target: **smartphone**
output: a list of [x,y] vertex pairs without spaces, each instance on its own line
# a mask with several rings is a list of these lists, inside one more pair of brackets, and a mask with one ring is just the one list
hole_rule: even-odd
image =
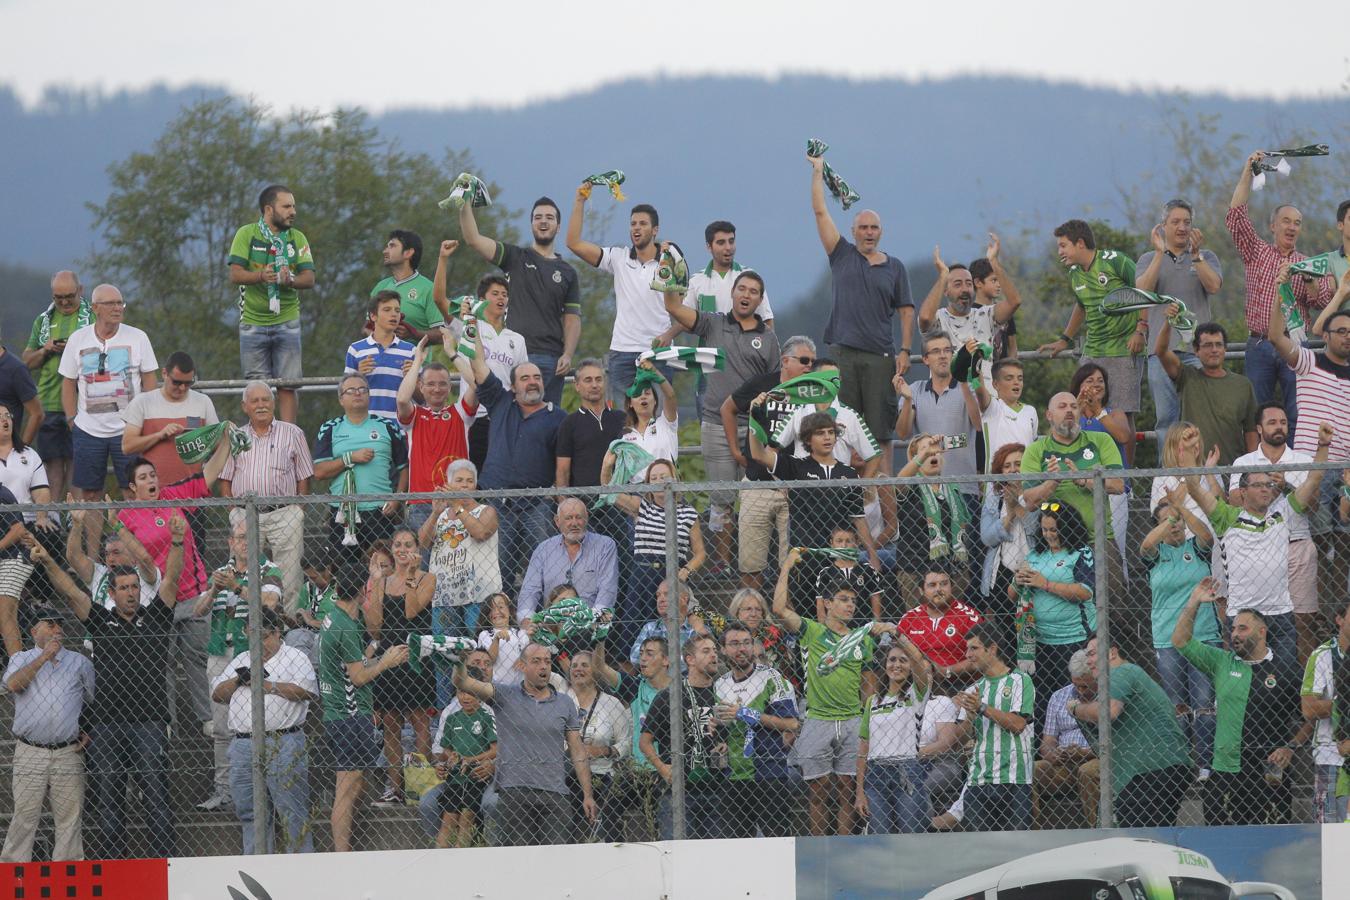
[[940,438],[941,449],[945,451],[956,449],[962,449],[968,447],[968,436],[964,434],[956,434],[952,435],[942,435]]

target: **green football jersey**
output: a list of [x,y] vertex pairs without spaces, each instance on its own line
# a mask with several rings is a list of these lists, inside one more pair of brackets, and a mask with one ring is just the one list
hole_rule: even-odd
[[[1064,445],[1048,434],[1032,442],[1023,453],[1021,473],[1036,473],[1048,471],[1050,458],[1058,458],[1062,471],[1069,471],[1063,464],[1066,460],[1072,461],[1078,471],[1086,472],[1098,466],[1107,469],[1122,469],[1123,463],[1119,449],[1109,435],[1103,432],[1081,431],[1074,441]],[[1088,528],[1092,529],[1095,521],[1092,491],[1079,486],[1072,480],[1059,480],[1052,500],[1067,503],[1079,513]],[[1108,538],[1114,536],[1109,515],[1106,524]],[[1024,481],[1024,489],[1032,487],[1037,483]]]
[[[714,684],[714,690],[719,702],[730,702],[765,714],[790,716],[795,702],[795,693],[790,683],[774,668],[757,664],[747,678],[738,682],[730,671],[718,678]],[[756,773],[756,753],[752,735],[751,756],[745,754],[748,725],[738,719],[726,726],[728,754],[732,780],[754,780]]]
[[1102,310],[1102,302],[1108,294],[1121,288],[1133,287],[1135,282],[1135,265],[1131,257],[1113,250],[1098,249],[1089,268],[1083,269],[1076,265],[1070,266],[1069,277],[1076,303],[1083,308],[1085,316],[1085,336],[1083,354],[1089,357],[1113,357],[1130,355],[1126,344],[1137,326],[1139,312],[1132,312],[1118,316],[1106,316]]
[[[299,315],[299,293],[294,287],[283,287],[278,291],[279,311],[275,314],[270,311],[266,284],[238,285],[241,324],[266,326],[281,324],[296,320]],[[259,271],[269,263],[270,244],[262,236],[257,223],[253,222],[240,228],[234,237],[229,253],[228,264],[238,265],[251,272]],[[292,228],[285,232],[288,262],[293,275],[315,268],[311,249],[307,238],[298,229]]]
[[[25,349],[33,350],[44,346],[47,338],[53,341],[66,341],[81,325],[82,316],[80,310],[64,315],[52,307],[35,319]],[[60,353],[45,360],[37,371],[35,378],[38,395],[44,412],[62,414],[61,390],[64,379],[59,373]],[[92,314],[85,312],[84,319]]]
[[395,280],[393,276],[386,277],[376,284],[370,293],[372,297],[381,291],[394,291],[400,295],[401,311],[408,325],[423,333],[434,324],[443,322],[444,318],[433,298],[433,282],[416,271],[410,277],[401,282]]
[[832,652],[848,634],[837,634],[815,620],[803,618],[799,638],[806,664],[807,718],[830,721],[837,721],[860,717],[862,712],[861,689],[861,676],[864,660],[870,659],[875,649],[875,642],[869,635],[862,644],[862,659],[845,659],[828,674],[821,674],[817,667],[824,656]]
[[372,686],[370,682],[358,687],[351,680],[347,671],[347,663],[363,661],[366,642],[361,624],[350,617],[340,606],[335,605],[324,620],[320,632],[318,678],[324,721],[333,721],[360,715],[369,716],[373,714]]
[[[1032,715],[1034,707],[1034,689],[1031,677],[1022,671],[1014,669],[999,677],[983,677],[969,690],[992,709],[1020,714],[1028,721],[1019,735],[1004,729],[987,716],[973,715],[974,746],[970,759],[968,784],[973,785],[1010,784],[1031,784],[1033,770],[1032,741],[1034,730]],[[963,718],[969,715],[962,711]]]
[[[206,649],[209,655],[233,655],[243,652],[248,646],[247,630],[248,616],[248,570],[241,574],[236,573],[237,591],[220,590],[216,592],[213,598],[210,612],[208,641]],[[262,589],[265,593],[271,587],[279,597],[281,591],[282,575],[280,568],[271,561],[264,558],[259,565],[262,582]],[[233,565],[229,562],[215,571],[233,571]],[[229,603],[233,595],[235,603]]]
[[[453,751],[462,757],[473,757],[488,751],[497,740],[494,717],[482,705],[472,714],[467,713],[461,708],[447,718],[440,745],[442,749]],[[458,784],[474,783],[470,775],[456,768],[451,771],[446,780]]]

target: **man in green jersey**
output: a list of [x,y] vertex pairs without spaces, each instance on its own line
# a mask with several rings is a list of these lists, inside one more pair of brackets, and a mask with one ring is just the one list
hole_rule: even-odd
[[[1194,777],[1194,767],[1170,697],[1139,666],[1125,661],[1115,645],[1106,651],[1110,668],[1111,768],[1112,786],[1115,797],[1115,826],[1120,827],[1171,827],[1177,824],[1178,809]],[[1070,699],[1067,705],[1068,713],[1091,727],[1099,721],[1099,702]],[[1088,640],[1087,653],[1095,678],[1100,664],[1096,637]]]
[[1193,590],[1172,634],[1172,645],[1214,683],[1216,702],[1216,732],[1211,775],[1204,800],[1206,819],[1212,825],[1247,824],[1281,824],[1289,821],[1292,797],[1287,771],[1296,744],[1301,743],[1304,726],[1301,713],[1300,680],[1292,658],[1274,654],[1267,642],[1266,617],[1252,608],[1242,609],[1231,618],[1230,635],[1231,651],[1203,644],[1192,637],[1198,606],[1215,602],[1218,592],[1213,578],[1205,578]]
[[632,720],[632,741],[630,749],[633,768],[628,778],[617,781],[613,791],[607,799],[606,809],[623,816],[635,809],[641,812],[645,830],[641,839],[657,840],[657,807],[665,785],[640,749],[642,721],[656,696],[668,689],[670,683],[668,639],[663,635],[648,637],[640,643],[636,676],[612,668],[606,661],[606,643],[602,641],[596,645],[592,658],[596,682],[628,707]]
[[1030,675],[1008,666],[1000,642],[1004,640],[994,623],[982,622],[967,634],[967,657],[982,675],[973,687],[952,697],[960,711],[960,725],[964,735],[974,738],[964,799],[964,821],[967,831],[1027,830],[1031,827],[1032,798],[1031,783],[1034,770],[1032,713],[1034,708],[1034,689]]
[[844,583],[837,585],[824,600],[824,622],[803,618],[793,611],[787,592],[792,570],[801,558],[801,548],[791,549],[776,584],[772,610],[789,632],[796,634],[805,657],[807,713],[802,729],[792,749],[809,789],[810,830],[813,835],[827,835],[833,805],[836,834],[852,834],[859,727],[862,711],[861,682],[864,663],[873,656],[876,636],[896,633],[896,624],[875,622],[857,650],[837,660],[833,651],[851,634],[850,626],[858,600],[856,590]]
[[82,286],[75,272],[64,270],[56,273],[51,280],[52,303],[35,319],[22,359],[35,380],[44,415],[36,440],[36,448],[46,470],[51,497],[57,500],[66,496],[68,472],[73,453],[70,423],[65,416],[61,400],[62,377],[59,371],[59,363],[68,338],[77,330],[93,321],[92,308],[84,296]]
[[[245,379],[273,379],[298,380],[301,376],[301,332],[299,318],[299,291],[312,289],[317,281],[312,252],[306,236],[292,227],[296,217],[295,195],[284,185],[274,184],[264,188],[259,197],[260,219],[237,230],[228,257],[230,283],[239,287],[241,365]],[[297,404],[295,388],[278,388],[278,410],[283,421],[295,423]]]
[[1322,823],[1343,822],[1347,819],[1347,803],[1349,791],[1338,790],[1338,782],[1345,781],[1345,758],[1338,748],[1336,734],[1344,728],[1343,708],[1345,700],[1340,696],[1347,669],[1345,658],[1350,651],[1350,601],[1340,601],[1334,615],[1337,631],[1333,636],[1315,648],[1307,659],[1301,691],[1301,710],[1305,720],[1314,726],[1313,759],[1315,769],[1314,806],[1318,821]]
[[1115,290],[1134,287],[1135,281],[1135,263],[1128,255],[1114,250],[1096,248],[1092,229],[1086,222],[1073,218],[1054,230],[1059,259],[1068,268],[1075,304],[1068,322],[1057,340],[1038,349],[1054,356],[1071,347],[1081,327],[1086,326],[1081,363],[1096,363],[1106,371],[1111,393],[1112,408],[1126,412],[1132,432],[1140,405],[1148,327],[1147,320],[1134,311],[1117,317],[1106,315],[1102,308],[1104,299]]
[[371,298],[383,290],[396,292],[400,298],[400,310],[403,317],[396,331],[396,337],[416,344],[429,329],[445,320],[433,297],[433,282],[419,272],[423,249],[422,239],[417,233],[397,228],[390,232],[382,252],[382,264],[389,274],[371,289]]
[[353,813],[363,790],[364,769],[378,766],[380,743],[374,724],[371,682],[382,673],[408,661],[408,647],[406,642],[389,647],[378,660],[367,660],[365,635],[360,620],[359,599],[363,593],[366,576],[356,564],[346,564],[338,575],[336,600],[320,628],[318,673],[325,737],[334,760],[336,787],[331,814],[331,821],[334,849],[340,852],[350,851]]

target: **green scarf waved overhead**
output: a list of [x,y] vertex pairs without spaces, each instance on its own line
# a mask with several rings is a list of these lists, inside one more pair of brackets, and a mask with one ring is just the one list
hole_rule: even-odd
[[416,673],[421,673],[423,661],[429,659],[432,663],[454,666],[459,664],[463,655],[478,646],[473,639],[465,637],[449,637],[441,635],[421,635],[413,633],[409,635],[407,642],[409,653],[408,666]]
[[611,624],[594,611],[583,598],[563,598],[546,609],[536,612],[531,618],[535,624],[543,627],[537,628],[532,637],[533,642],[549,646],[566,641],[580,639],[598,642],[607,639]]
[[621,202],[626,199],[619,186],[625,182],[625,174],[620,170],[610,170],[588,176],[583,180],[581,191],[584,198],[589,199],[593,186],[602,186],[607,188],[615,201]]
[[[56,306],[52,302],[38,318],[39,327],[38,342],[40,346],[45,345],[51,338],[52,319],[57,313]],[[76,311],[76,330],[92,323],[93,321],[92,307],[89,300],[82,297],[79,302]]]
[[[971,517],[960,492],[953,484],[940,485],[942,496],[938,496],[938,490],[928,483],[918,485],[929,535],[929,559],[936,560],[951,556],[956,562],[966,562],[969,556],[964,543],[965,529]],[[946,529],[944,530],[944,505],[946,510]]]
[[663,293],[687,291],[689,284],[689,275],[688,266],[680,248],[675,243],[669,243],[660,253],[657,273],[651,285],[652,290]]
[[[288,263],[286,238],[289,233],[289,229],[273,232],[267,222],[265,216],[261,216],[257,224],[261,236],[268,245],[269,266],[277,273]],[[272,282],[265,284],[269,310],[273,316],[280,313],[280,277]]]
[[667,346],[645,351],[638,358],[638,362],[649,359],[656,363],[664,363],[673,369],[687,370],[693,367],[696,371],[712,369],[721,371],[725,368],[725,354],[720,348],[676,346]]
[[862,662],[864,655],[864,645],[871,632],[872,624],[867,624],[852,630],[836,644],[834,648],[822,655],[817,665],[817,672],[821,675],[827,675],[832,672],[845,662],[855,661]]
[[230,456],[236,456],[250,449],[252,444],[248,431],[227,420],[216,424],[201,427],[180,433],[174,439],[176,452],[181,460],[188,465],[199,465],[205,463],[214,453],[222,441],[228,439]]
[[[841,385],[840,374],[836,369],[804,373],[781,383],[767,393],[770,399],[784,401],[796,405],[833,404],[837,398]],[[749,427],[763,445],[770,446],[771,438],[761,423],[752,415],[749,420]]]
[[453,182],[451,194],[437,204],[440,209],[448,209],[452,207],[456,209],[462,208],[467,201],[474,209],[489,206],[491,202],[485,183],[479,178],[469,173],[460,173]]
[[1330,154],[1329,146],[1325,144],[1311,144],[1300,147],[1263,151],[1263,158],[1251,163],[1251,169],[1253,176],[1251,187],[1255,192],[1263,189],[1267,173],[1276,173],[1287,177],[1292,169],[1286,159],[1291,158],[1325,156]]
[[[609,486],[623,486],[629,484],[637,474],[648,466],[656,457],[635,442],[619,439],[612,442],[607,450],[614,455],[615,461],[609,482]],[[598,496],[591,509],[598,509],[614,504],[614,494],[604,494]]]
[[[850,187],[848,183],[832,169],[828,162],[824,162],[822,170],[822,174],[825,186],[830,192],[841,203],[843,210],[848,210],[852,205],[860,200],[860,195]],[[821,158],[830,146],[824,141],[817,139],[807,139],[807,155],[813,158]]]
[[656,368],[648,369],[640,366],[636,371],[634,382],[625,392],[626,397],[633,398],[638,396],[650,386],[655,390],[655,386],[667,381]]

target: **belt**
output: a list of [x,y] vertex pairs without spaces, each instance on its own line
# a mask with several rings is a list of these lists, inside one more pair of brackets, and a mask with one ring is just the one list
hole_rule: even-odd
[[54,751],[63,749],[80,744],[79,739],[53,744],[46,744],[33,741],[17,736],[16,740],[28,746],[49,751]]
[[271,505],[259,505],[255,507],[257,512],[261,514],[269,513],[282,510],[294,504],[273,504]]
[[[300,724],[284,729],[267,730],[264,734],[280,736],[297,732],[303,730],[303,724]],[[234,737],[238,739],[250,740],[253,734],[249,732],[235,732]]]

